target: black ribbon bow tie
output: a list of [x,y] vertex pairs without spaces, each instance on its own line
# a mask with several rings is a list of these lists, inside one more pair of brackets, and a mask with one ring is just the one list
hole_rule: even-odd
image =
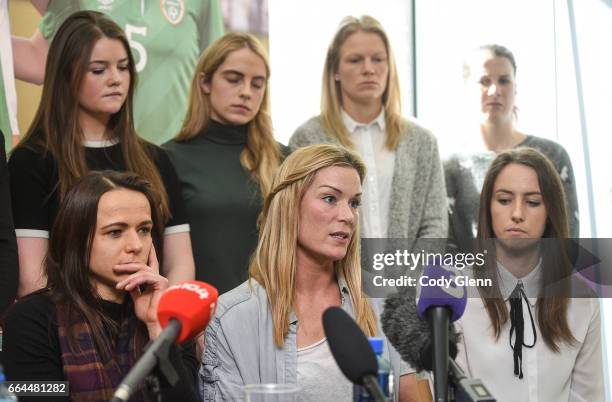
[[[535,324],[528,299],[524,291],[522,282],[520,280],[510,296],[510,320],[511,324],[509,342],[513,351],[514,365],[514,375],[521,379],[523,378],[522,363],[522,348],[523,346],[531,348],[535,345],[537,338]],[[524,343],[524,330],[523,307],[522,299],[526,300],[534,338],[532,345],[528,345]],[[512,339],[515,332],[516,334],[514,341],[514,345]]]

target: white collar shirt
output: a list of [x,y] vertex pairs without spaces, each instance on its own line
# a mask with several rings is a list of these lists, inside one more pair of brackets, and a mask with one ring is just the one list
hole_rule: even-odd
[[509,309],[509,298],[516,285],[521,282],[528,297],[528,304],[523,298],[524,345],[533,345],[534,338],[528,306],[536,323],[535,327],[537,339],[533,348],[522,346],[522,369],[524,377],[520,379],[514,375],[513,351],[510,345],[510,324],[509,320],[502,327],[499,339],[495,339],[490,319],[481,298],[469,298],[464,315],[456,323],[456,329],[462,334],[458,346],[459,351],[456,360],[465,371],[468,377],[481,379],[498,402],[571,402],[604,401],[604,395],[600,313],[599,300],[595,298],[573,298],[569,300],[567,315],[568,325],[572,334],[577,341],[574,345],[559,343],[560,352],[555,352],[548,347],[542,338],[537,321],[537,295],[541,285],[542,276],[540,263],[528,276],[518,279],[499,263],[498,267],[500,291]]
[[[541,287],[542,276],[541,271],[541,258],[536,266],[532,271],[522,278],[517,278],[505,267],[501,263],[497,262],[498,270],[498,276],[500,291],[504,300],[508,301],[514,290],[519,284],[522,284],[524,291],[528,298],[531,310],[536,306],[538,294]],[[534,334],[528,334],[528,331],[525,331],[525,335],[530,337]],[[526,337],[525,343],[530,343]],[[522,309],[526,310],[526,305]],[[525,299],[522,303],[526,304]]]
[[352,141],[367,167],[367,175],[363,184],[362,205],[360,213],[362,238],[383,238],[387,237],[389,214],[395,159],[395,151],[388,150],[385,146],[386,138],[385,111],[382,107],[381,113],[371,122],[367,124],[355,122],[343,109],[342,118]]

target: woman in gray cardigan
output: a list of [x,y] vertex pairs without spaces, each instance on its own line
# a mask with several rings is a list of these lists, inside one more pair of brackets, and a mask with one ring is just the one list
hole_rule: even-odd
[[400,113],[400,92],[395,63],[387,35],[378,21],[368,15],[360,18],[346,17],[328,49],[323,77],[323,89],[320,115],[309,120],[297,129],[290,140],[289,145],[293,150],[306,145],[326,142],[337,143],[357,150],[367,165],[368,172],[363,191],[363,208],[361,212],[362,238],[445,238],[447,234],[447,207],[444,180],[436,139],[430,132],[414,123],[403,119]]

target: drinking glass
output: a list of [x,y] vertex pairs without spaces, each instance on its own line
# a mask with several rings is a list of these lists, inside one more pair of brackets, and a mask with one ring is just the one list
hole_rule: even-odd
[[245,398],[245,402],[297,402],[299,387],[294,384],[250,384],[243,387]]

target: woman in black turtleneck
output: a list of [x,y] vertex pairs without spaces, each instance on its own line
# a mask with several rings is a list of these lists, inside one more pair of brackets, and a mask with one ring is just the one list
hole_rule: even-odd
[[252,35],[241,33],[228,33],[212,44],[201,56],[192,82],[188,110],[181,130],[175,139],[165,145],[177,171],[182,188],[182,193],[191,227],[191,237],[196,267],[196,279],[211,283],[222,293],[234,288],[247,279],[248,261],[258,239],[256,220],[261,210],[263,197],[269,190],[274,174],[289,149],[274,141],[268,103],[268,86],[269,68],[266,54],[261,44]]

